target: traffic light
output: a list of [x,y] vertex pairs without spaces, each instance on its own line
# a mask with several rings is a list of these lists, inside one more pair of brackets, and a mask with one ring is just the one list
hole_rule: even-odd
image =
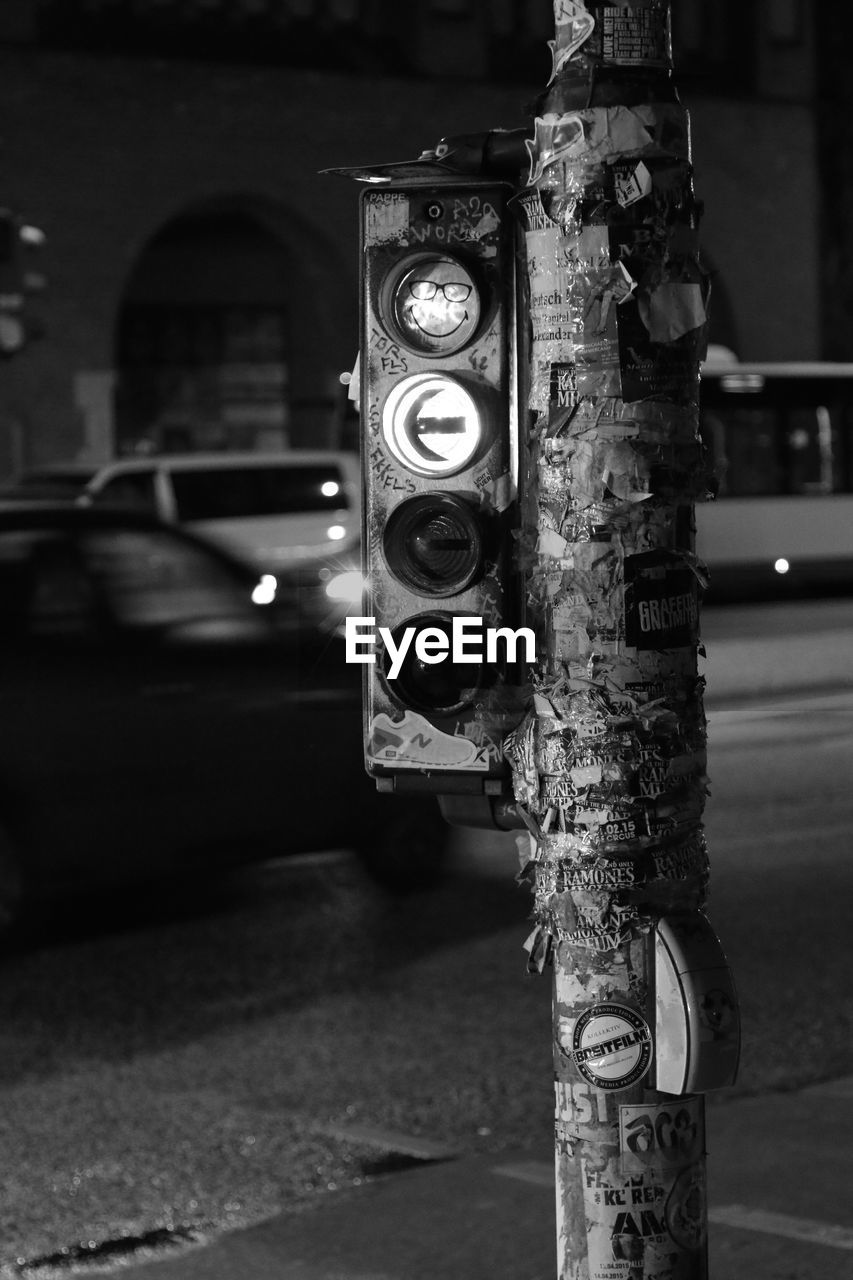
[[0,357],[11,357],[21,350],[29,340],[40,335],[40,328],[25,311],[26,297],[44,288],[44,278],[36,268],[32,257],[44,244],[44,234],[37,228],[23,223],[20,217],[9,209],[0,209]]
[[363,663],[366,767],[382,790],[489,795],[501,794],[508,774],[500,746],[504,735],[520,718],[518,688],[534,637],[521,628],[516,569],[518,415],[515,294],[515,222],[507,203],[512,188],[499,182],[456,177],[420,179],[407,173],[405,179],[366,187],[362,194],[361,420],[364,493],[363,556],[366,590],[365,617],[349,621],[348,658]]

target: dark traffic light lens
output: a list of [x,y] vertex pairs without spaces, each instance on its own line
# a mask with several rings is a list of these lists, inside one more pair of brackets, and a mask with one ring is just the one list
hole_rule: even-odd
[[[399,646],[405,631],[409,626],[415,630],[400,671],[395,679],[388,678],[388,687],[397,699],[417,710],[445,714],[458,712],[470,704],[482,678],[483,663],[454,663],[450,656],[452,644],[452,617],[441,614],[422,614],[408,620],[392,632],[395,645]],[[438,663],[426,663],[417,656],[417,638],[426,629],[442,633],[447,639],[447,655]],[[385,673],[387,678],[391,660],[386,652],[385,659]]]
[[483,538],[479,520],[465,500],[452,495],[429,494],[409,499],[393,510],[388,519],[383,536],[383,550],[390,572],[408,588],[423,595],[438,597],[453,595],[465,590],[483,571]]

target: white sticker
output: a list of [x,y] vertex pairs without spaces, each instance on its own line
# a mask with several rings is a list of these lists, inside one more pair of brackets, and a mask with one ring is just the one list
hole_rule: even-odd
[[396,768],[466,770],[488,770],[489,764],[487,752],[468,738],[448,734],[438,729],[424,717],[413,711],[407,709],[401,720],[393,722],[385,712],[374,717],[367,757],[375,763],[391,765]]
[[689,1096],[655,1104],[619,1105],[620,1146],[623,1170],[635,1172],[653,1168],[672,1170],[692,1164],[701,1159],[705,1144],[703,1100],[697,1096]]
[[649,1025],[642,1016],[629,1006],[614,1002],[598,1004],[580,1016],[573,1029],[571,1055],[575,1065],[583,1077],[601,1089],[624,1089],[641,1079],[649,1069],[652,1055],[652,1035]]
[[373,192],[366,204],[364,211],[365,224],[364,237],[366,246],[393,243],[404,245],[408,243],[409,217],[409,200],[407,194],[396,192]]

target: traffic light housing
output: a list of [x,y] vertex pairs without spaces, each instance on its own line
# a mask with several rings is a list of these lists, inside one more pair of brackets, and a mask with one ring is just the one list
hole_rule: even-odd
[[38,228],[25,224],[17,213],[5,208],[0,208],[0,357],[9,358],[18,353],[30,340],[41,335],[41,328],[26,311],[26,302],[29,295],[41,291],[45,286],[44,280],[33,259],[44,243],[44,235]]
[[515,280],[516,234],[508,184],[475,178],[435,177],[410,177],[367,186],[362,195],[361,391],[365,613],[358,642],[364,673],[365,767],[383,790],[490,795],[502,793],[508,773],[500,748],[503,737],[519,718],[518,686],[529,650],[499,632],[517,632],[520,620],[516,567],[518,419]]

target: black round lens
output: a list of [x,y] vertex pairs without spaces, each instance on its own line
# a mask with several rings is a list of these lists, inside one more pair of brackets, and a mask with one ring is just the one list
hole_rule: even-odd
[[466,589],[482,572],[484,552],[482,528],[479,519],[466,501],[453,495],[427,494],[404,501],[389,516],[383,535],[383,545],[386,562],[392,574],[408,588],[421,594],[436,597],[454,595]]
[[[394,643],[398,648],[408,627],[415,629],[399,673],[393,680],[387,676],[391,661],[386,651],[384,666],[389,689],[401,701],[417,710],[450,714],[469,706],[481,682],[483,668],[481,663],[454,663],[450,655],[452,651],[452,618],[442,614],[422,614],[408,620],[392,632]],[[434,638],[446,637],[446,653],[441,661],[430,663],[423,661],[417,654],[417,638],[427,629],[439,633]]]

